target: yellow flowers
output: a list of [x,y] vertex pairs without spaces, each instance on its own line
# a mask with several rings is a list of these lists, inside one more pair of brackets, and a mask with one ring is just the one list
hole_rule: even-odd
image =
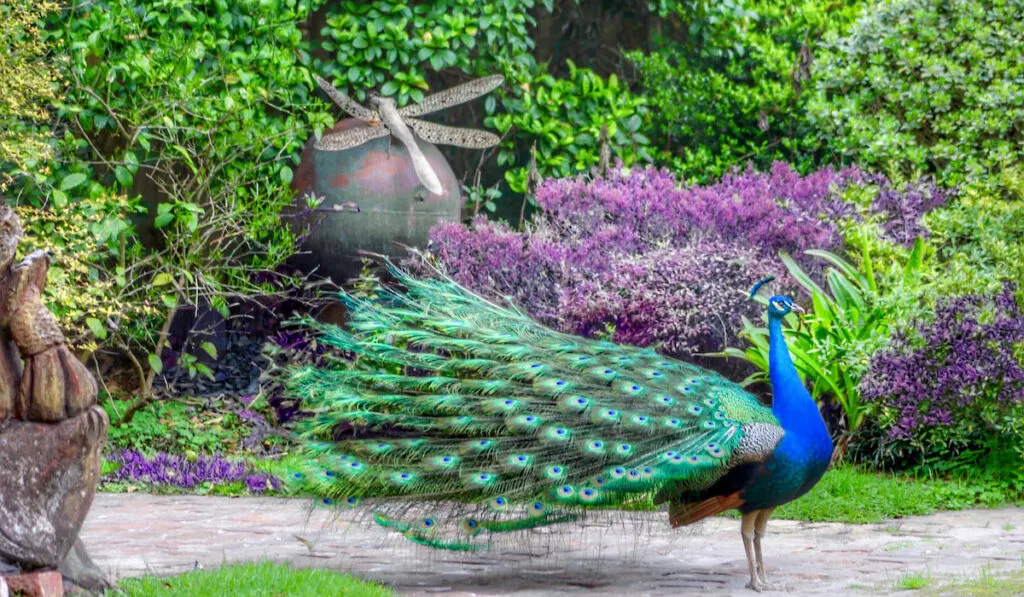
[[115,196],[94,201],[87,200],[65,209],[54,211],[19,205],[16,210],[23,223],[25,233],[19,248],[19,258],[32,251],[39,249],[53,251],[53,256],[44,293],[44,301],[57,318],[72,349],[80,353],[88,353],[96,349],[96,335],[89,322],[94,326],[120,321],[127,317],[138,317],[155,311],[121,298],[116,279],[95,260],[99,243],[91,228],[103,220],[103,207],[108,204],[108,199],[116,204],[120,199]]
[[[51,57],[50,49],[40,38],[40,28],[37,23],[48,13],[58,8],[54,2],[28,0],[4,0],[0,9],[0,40],[4,40],[0,53],[0,114],[0,162],[9,162],[19,170],[25,170],[49,159],[52,150],[46,140],[48,129],[36,125],[49,119],[48,106],[58,95],[60,78],[57,61]],[[5,190],[13,180],[9,174],[0,174],[0,191]]]

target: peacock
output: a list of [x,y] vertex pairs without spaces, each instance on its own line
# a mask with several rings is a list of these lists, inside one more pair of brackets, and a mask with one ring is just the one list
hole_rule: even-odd
[[[302,447],[285,479],[326,507],[372,505],[376,523],[433,548],[464,550],[486,547],[497,535],[579,520],[589,509],[622,507],[634,503],[667,504],[669,523],[676,528],[734,508],[742,514],[741,532],[750,574],[749,588],[759,592],[767,587],[761,545],[773,509],[806,493],[820,480],[829,464],[834,447],[819,410],[797,374],[782,334],[782,318],[799,307],[787,296],[772,296],[767,302],[770,336],[771,407],[719,374],[645,348],[564,334],[539,324],[514,307],[487,300],[445,276],[416,277],[388,263],[395,285],[376,284],[370,292],[341,294],[350,312],[346,328],[309,319],[303,321],[319,339],[342,355],[325,365],[294,368],[285,385],[310,413],[295,430]],[[758,282],[750,292],[752,298],[770,278]]]

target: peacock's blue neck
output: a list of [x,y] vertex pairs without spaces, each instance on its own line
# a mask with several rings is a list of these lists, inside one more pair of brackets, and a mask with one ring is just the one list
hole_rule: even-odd
[[773,412],[786,432],[774,451],[771,473],[753,479],[741,490],[745,508],[754,509],[777,506],[803,495],[819,480],[829,464],[833,448],[832,442],[816,404],[802,383],[792,360],[783,335],[781,317],[769,313],[769,375],[773,392]]
[[818,426],[824,431],[824,424],[816,404],[802,382],[792,361],[782,330],[782,316],[769,315],[769,375],[772,387],[773,399],[773,412],[786,430],[797,430],[818,431]]

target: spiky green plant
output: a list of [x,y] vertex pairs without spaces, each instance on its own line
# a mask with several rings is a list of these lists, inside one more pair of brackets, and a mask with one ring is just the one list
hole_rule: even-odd
[[[785,252],[779,254],[791,277],[796,280],[808,296],[812,307],[808,313],[799,317],[795,314],[788,314],[784,330],[788,346],[801,379],[810,387],[812,396],[817,402],[831,401],[841,407],[846,425],[838,441],[837,458],[841,458],[849,438],[870,414],[872,406],[863,401],[858,385],[868,366],[868,357],[887,340],[893,323],[893,314],[887,306],[887,298],[919,283],[926,262],[927,246],[922,238],[917,238],[898,277],[881,284],[876,272],[876,265],[869,251],[863,251],[859,264],[855,265],[830,251],[810,250],[805,253],[828,263],[825,275],[827,290],[817,283]],[[741,358],[757,366],[759,370],[741,382],[744,386],[768,380],[768,330],[744,318],[742,336],[750,342],[745,349],[730,347],[712,356]],[[759,297],[758,301],[764,303],[766,299]]]

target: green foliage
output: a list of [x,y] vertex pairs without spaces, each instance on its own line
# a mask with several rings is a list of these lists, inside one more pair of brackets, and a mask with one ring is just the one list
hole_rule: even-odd
[[58,71],[58,58],[52,55],[41,34],[40,21],[48,14],[58,9],[56,2],[29,0],[6,0],[0,4],[0,80],[3,84],[0,88],[0,191],[5,190],[15,177],[30,169],[44,168],[51,152],[43,124],[48,118],[47,105],[56,98],[62,81]]
[[267,562],[226,565],[211,571],[197,570],[173,577],[151,576],[121,580],[118,590],[107,592],[108,596],[141,597],[159,596],[164,597],[219,597],[229,594],[236,597],[263,597],[269,595],[287,595],[291,597],[393,597],[394,592],[381,586],[358,580],[349,575],[321,569],[294,569],[290,565]]
[[989,193],[968,187],[955,204],[928,214],[924,220],[932,235],[932,243],[936,246],[938,255],[945,265],[943,275],[938,281],[943,292],[951,296],[978,292],[997,293],[1004,279],[1018,283],[1018,290],[1024,293],[1024,200],[1000,200]]
[[[899,313],[885,304],[887,299],[917,285],[925,266],[926,246],[920,237],[906,257],[901,276],[894,284],[887,275],[880,284],[874,260],[869,252],[863,253],[859,267],[828,251],[810,250],[805,253],[824,260],[829,266],[824,276],[828,290],[815,281],[786,253],[779,254],[790,275],[810,297],[812,306],[805,316],[791,313],[786,317],[783,333],[798,372],[817,401],[832,401],[844,412],[847,434],[855,433],[871,412],[871,407],[862,400],[858,384],[868,368],[870,356],[885,344]],[[745,384],[768,380],[769,349],[768,328],[755,326],[745,318],[743,334],[751,343],[745,350],[729,348],[718,356],[738,357],[754,364],[761,370],[746,379]],[[768,299],[760,295],[756,300],[766,304]]]
[[650,10],[661,18],[667,20],[674,28],[683,24],[687,25],[685,38],[681,40],[665,40],[656,30],[655,37],[662,44],[671,43],[686,49],[690,54],[704,58],[735,58],[744,54],[744,35],[751,19],[755,20],[759,17],[751,8],[752,3],[741,0],[649,0],[647,3]]
[[659,150],[658,159],[667,161],[690,182],[710,182],[735,166],[744,167],[748,161],[763,169],[775,161],[788,161],[800,170],[808,170],[820,157],[818,136],[805,116],[808,96],[805,92],[818,39],[827,31],[844,31],[859,13],[862,2],[841,4],[819,0],[785,3],[756,0],[737,3],[673,2],[660,1],[663,14],[667,5],[685,8],[683,22],[697,25],[683,41],[664,40],[651,52],[632,51],[625,55],[641,70],[644,95],[650,108],[645,130]]
[[[954,417],[949,425],[920,428],[911,442],[900,442],[890,445],[873,436],[891,427],[894,419],[901,414],[888,409],[880,409],[877,421],[865,428],[865,437],[860,438],[859,449],[879,445],[873,464],[881,467],[898,465],[907,460],[917,462],[908,469],[916,475],[965,480],[975,487],[981,500],[993,499],[997,495],[1024,496],[1024,469],[1020,466],[1024,459],[1024,405],[1017,404],[1010,408],[1003,407],[994,401],[976,400],[968,416]],[[869,456],[864,456],[865,461],[870,462]]]
[[[440,72],[451,68],[472,75],[532,73],[537,69],[531,53],[535,44],[527,29],[537,23],[530,13],[539,3],[552,10],[552,0],[505,0],[501,2],[469,2],[462,0],[443,0],[427,3],[398,0],[378,2],[349,1],[332,3],[328,8],[322,48],[333,57],[316,67],[338,79],[339,88],[349,87],[360,100],[365,100],[370,89],[377,87],[382,95],[395,97],[399,105],[421,101],[429,87],[426,76],[428,71]],[[519,77],[511,76],[509,80],[518,81]]]
[[[19,202],[36,210],[34,216],[62,221],[70,242],[95,246],[57,267],[73,267],[77,275],[66,282],[88,283],[90,290],[78,297],[59,283],[49,295],[54,312],[66,313],[76,335],[86,334],[132,358],[146,396],[154,375],[160,372],[158,356],[167,344],[167,324],[182,304],[209,303],[225,314],[230,296],[272,291],[256,274],[274,268],[295,251],[296,235],[280,223],[279,212],[292,201],[291,182],[298,153],[309,134],[332,123],[323,103],[311,101],[312,82],[300,24],[318,4],[302,0],[219,0],[198,6],[177,0],[134,0],[74,6],[51,16],[42,37],[54,51],[65,54],[69,84],[63,97],[53,102],[56,159],[54,169],[34,169],[19,193]],[[56,229],[44,222],[27,224],[37,239]],[[199,364],[193,364],[189,373],[210,374]]]
[[545,177],[565,178],[586,171],[599,162],[599,138],[602,127],[606,127],[612,153],[628,166],[638,161],[652,159],[646,150],[650,140],[641,133],[642,115],[646,114],[644,97],[632,95],[614,74],[606,80],[587,69],[579,68],[569,60],[569,79],[558,79],[545,73],[539,74],[504,98],[502,103],[507,112],[488,118],[487,122],[495,127],[505,138],[498,156],[498,164],[507,168],[504,178],[515,193],[526,193],[528,170],[523,166],[517,167],[521,153],[516,148],[532,145],[536,147],[538,172]]
[[826,134],[832,147],[865,167],[909,173],[921,171],[937,174],[941,183],[953,185],[968,181],[998,189],[999,171],[1024,159],[1024,92],[1019,83],[1024,72],[1024,4],[1019,0],[1003,0],[981,3],[959,0],[896,0],[881,2],[860,20],[847,37],[837,32],[827,36],[827,51],[819,58],[815,71],[815,98],[808,106],[812,122]]
[[[242,441],[250,430],[235,413],[204,409],[202,403],[193,403],[183,400],[154,402],[137,413],[128,424],[112,424],[108,433],[108,449],[113,450],[133,449],[148,452],[166,452],[194,457],[200,454],[232,454],[240,451]],[[112,421],[119,420],[124,407],[124,402],[107,399],[101,403]]]
[[26,205],[16,208],[25,230],[19,249],[21,256],[35,250],[48,250],[53,254],[43,298],[57,318],[73,349],[89,353],[97,349],[97,343],[108,339],[107,323],[124,319],[142,322],[158,314],[156,309],[145,303],[133,300],[123,292],[127,286],[127,280],[109,269],[107,261],[116,256],[103,241],[119,235],[125,222],[119,218],[121,213],[137,211],[137,207],[123,196],[113,196],[101,185],[88,185],[90,195],[60,210],[41,209]]

